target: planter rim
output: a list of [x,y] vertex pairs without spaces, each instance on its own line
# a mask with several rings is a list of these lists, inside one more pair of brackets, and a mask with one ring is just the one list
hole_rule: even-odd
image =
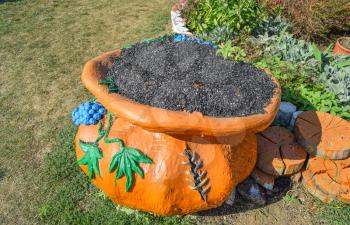
[[349,39],[350,41],[350,37],[341,37],[337,39],[337,43],[336,43],[340,49],[344,51],[345,52],[350,53],[350,49],[347,48],[343,46],[340,42],[340,40],[345,39]]
[[112,65],[114,58],[120,55],[121,50],[117,50],[105,53],[95,58],[90,60],[85,64],[81,78],[84,85],[97,99],[101,103],[110,111],[119,117],[135,125],[151,131],[176,135],[199,135],[222,136],[240,134],[247,132],[254,133],[259,132],[267,128],[272,122],[278,110],[281,99],[281,88],[277,80],[269,71],[264,70],[271,75],[273,80],[276,84],[275,92],[269,104],[265,109],[265,114],[258,114],[242,117],[228,117],[224,118],[205,116],[199,112],[195,112],[173,111],[138,103],[116,93],[108,93],[108,87],[105,85],[100,85],[99,81],[105,77],[109,69]]

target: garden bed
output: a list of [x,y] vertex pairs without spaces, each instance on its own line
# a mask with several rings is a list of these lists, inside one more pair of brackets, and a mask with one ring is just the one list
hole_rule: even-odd
[[[72,114],[74,122],[79,128],[76,138],[76,151],[78,162],[84,172],[92,178],[92,182],[118,204],[162,215],[187,214],[220,206],[230,196],[236,186],[248,177],[255,165],[257,156],[257,143],[255,133],[266,129],[276,115],[281,95],[280,86],[274,77],[252,65],[228,60],[216,55],[216,46],[198,39],[182,35],[167,35],[162,37],[125,47],[124,49],[106,53],[89,61],[84,67],[82,78],[84,85],[96,98],[96,102],[86,102],[75,109]],[[106,108],[108,116],[103,116]]]
[[217,117],[227,117],[244,116],[264,113],[264,109],[273,97],[276,85],[272,80],[270,75],[250,64],[231,61],[216,55],[216,49],[208,43],[201,43],[196,39],[177,41],[178,36],[170,36],[161,41],[145,44],[141,43],[122,50],[121,56],[116,58],[112,68],[108,73],[107,79],[112,81],[117,93],[135,101],[143,104],[175,111],[200,112],[205,115]]

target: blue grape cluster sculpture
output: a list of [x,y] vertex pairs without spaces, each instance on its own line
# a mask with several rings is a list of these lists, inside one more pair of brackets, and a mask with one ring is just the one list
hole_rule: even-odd
[[190,37],[186,35],[178,35],[174,38],[174,42],[178,42],[186,40],[190,41],[194,41],[200,44],[206,45],[210,46],[214,48],[218,48],[218,46],[214,45],[210,42],[204,42],[202,39],[198,38]]
[[72,119],[75,125],[79,126],[80,124],[89,125],[93,125],[97,123],[102,117],[106,112],[106,110],[100,103],[96,102],[85,102],[80,105],[73,110],[72,115]]

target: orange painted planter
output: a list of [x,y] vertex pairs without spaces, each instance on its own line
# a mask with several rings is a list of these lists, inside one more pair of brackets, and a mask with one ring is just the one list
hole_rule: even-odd
[[[138,209],[163,215],[186,214],[220,206],[230,194],[235,186],[249,176],[255,165],[257,156],[257,144],[255,134],[267,128],[272,122],[279,108],[281,90],[277,81],[273,78],[277,85],[274,97],[265,109],[266,113],[244,117],[228,118],[218,118],[205,116],[198,112],[189,113],[158,108],[137,103],[115,93],[108,93],[108,86],[100,85],[99,81],[105,78],[107,72],[111,66],[114,58],[120,54],[120,49],[102,55],[87,62],[83,70],[82,79],[84,85],[108,111],[114,114],[117,118],[112,125],[108,137],[109,139],[116,138],[123,140],[126,146],[138,149],[152,160],[151,164],[139,164],[144,174],[143,178],[137,174],[133,174],[134,182],[129,191],[125,190],[127,180],[125,175],[115,181],[116,171],[110,172],[109,168],[112,157],[121,149],[117,143],[107,144],[102,139],[98,143],[103,157],[99,160],[100,176],[96,176],[92,181],[96,186],[107,194],[115,203]],[[81,159],[84,152],[80,149],[79,140],[86,142],[94,142],[98,136],[98,125],[89,126],[81,125],[76,136],[76,149],[77,159]],[[189,166],[189,162],[194,162],[198,167],[203,188],[201,192],[193,188],[193,172]],[[87,165],[80,166],[84,172],[88,173]]]
[[[334,49],[333,48],[333,52],[336,56],[336,54],[343,55],[350,55],[350,49],[347,48],[343,46],[340,42],[340,41],[342,38],[338,38],[340,39],[337,39]],[[350,39],[350,37],[343,37],[343,38]]]

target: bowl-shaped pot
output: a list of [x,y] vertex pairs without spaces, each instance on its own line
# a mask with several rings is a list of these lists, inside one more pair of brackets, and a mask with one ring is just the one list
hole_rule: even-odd
[[264,109],[266,113],[242,117],[238,117],[220,118],[205,116],[198,112],[191,113],[179,111],[174,111],[153,107],[135,102],[115,93],[108,93],[108,87],[104,85],[100,85],[99,81],[104,79],[108,70],[113,63],[113,59],[120,54],[120,50],[106,53],[96,58],[91,60],[85,65],[82,76],[82,81],[85,86],[107,109],[121,118],[135,125],[150,131],[170,134],[191,135],[199,135],[222,136],[238,134],[243,132],[252,133],[257,133],[267,128],[274,119],[279,107],[281,95],[281,91],[280,86],[276,79],[272,76],[273,81],[276,83],[277,87],[269,105]]
[[[100,174],[95,176],[92,182],[109,196],[114,202],[130,207],[162,215],[186,214],[219,206],[228,198],[236,185],[248,177],[256,164],[257,154],[257,142],[255,133],[263,130],[271,124],[277,112],[280,102],[281,90],[277,81],[272,77],[277,86],[275,93],[264,114],[243,117],[219,118],[204,116],[198,112],[190,113],[163,109],[140,104],[115,93],[108,93],[107,85],[100,85],[99,81],[104,79],[115,58],[121,52],[117,50],[102,55],[89,61],[84,67],[82,78],[85,87],[111,112],[117,116],[108,134],[108,139],[120,139],[129,148],[129,152],[119,145],[102,139],[96,140],[99,134],[97,125],[86,126],[81,125],[76,136],[76,149],[77,159],[81,160],[87,153],[80,146],[81,142],[88,143],[95,143],[93,148],[98,147],[101,154],[95,167],[100,167]],[[123,153],[127,153],[124,161],[119,161],[118,168],[124,166],[128,172],[121,176],[114,170],[110,169],[113,161]],[[150,158],[152,162],[144,160],[129,161],[135,157],[135,150],[131,149],[138,149],[138,155],[144,155]],[[91,170],[85,165],[81,165],[82,170],[87,174],[91,174]],[[131,172],[132,167],[136,173]]]

